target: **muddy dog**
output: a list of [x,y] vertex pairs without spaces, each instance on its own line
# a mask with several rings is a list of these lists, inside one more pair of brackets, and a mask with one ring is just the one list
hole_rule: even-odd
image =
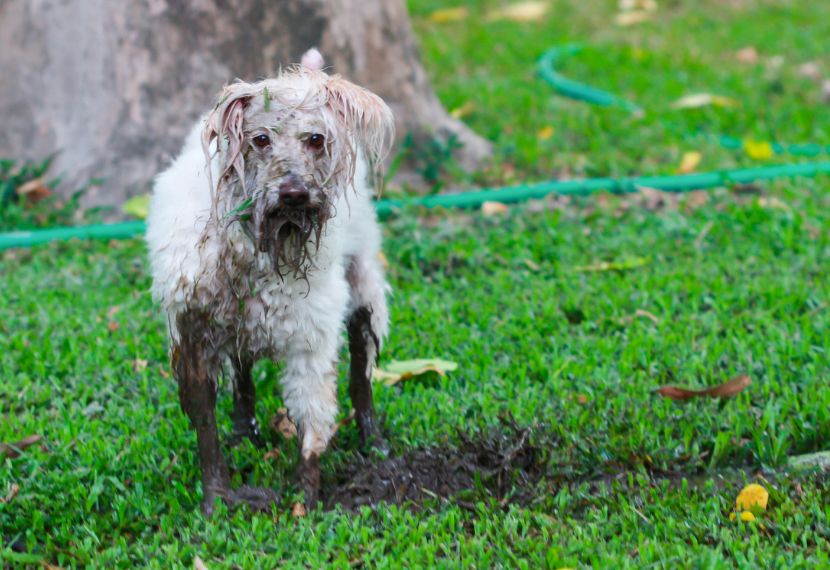
[[300,451],[298,475],[309,508],[318,503],[320,458],[334,432],[336,410],[336,366],[345,326],[348,335],[351,358],[349,391],[363,445],[384,446],[374,416],[370,373],[388,328],[387,287],[380,262],[380,231],[370,198],[380,178],[379,169],[393,139],[393,117],[387,105],[376,95],[337,76],[325,74],[320,53],[310,49],[298,66],[282,71],[278,77],[254,83],[237,82],[223,89],[215,108],[194,127],[179,157],[155,181],[147,232],[154,295],[166,315],[171,341],[171,364],[178,383],[181,406],[196,430],[203,485],[203,510],[210,515],[218,496],[232,504],[241,502],[267,509],[276,497],[273,491],[245,486],[231,490],[228,466],[220,448],[215,415],[217,377],[227,368],[234,379],[233,435],[259,440],[251,366],[261,358],[285,362],[281,381],[284,403],[297,426]]

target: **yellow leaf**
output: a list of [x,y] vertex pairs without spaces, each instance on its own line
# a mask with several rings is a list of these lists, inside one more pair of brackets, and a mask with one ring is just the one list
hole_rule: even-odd
[[742,511],[740,517],[743,522],[750,522],[755,520],[755,516],[751,512],[747,511]]
[[471,101],[468,101],[460,106],[450,111],[450,115],[454,118],[461,119],[467,116],[473,112],[476,108],[475,103]]
[[702,153],[695,151],[690,151],[683,154],[680,165],[679,166],[677,172],[681,174],[687,174],[693,172],[701,162],[702,158]]
[[505,213],[510,209],[507,205],[503,203],[494,201],[486,201],[482,203],[481,210],[484,215],[490,217],[496,215]]
[[749,484],[739,494],[736,500],[736,506],[738,510],[750,510],[755,507],[761,510],[765,510],[768,504],[769,494],[765,488],[757,484]]
[[456,370],[458,366],[457,363],[440,359],[417,359],[405,361],[395,361],[391,362],[383,369],[373,368],[372,375],[373,382],[382,382],[389,387],[407,379],[430,372],[435,372],[442,376],[446,375],[446,372]]
[[508,20],[525,23],[539,21],[543,19],[549,8],[549,3],[545,1],[528,1],[510,5],[503,8],[488,12],[487,21]]
[[434,23],[441,24],[462,21],[468,18],[469,13],[467,7],[456,7],[454,8],[440,9],[433,12],[428,16],[428,20]]
[[122,206],[122,212],[139,219],[146,219],[149,212],[150,196],[149,194],[144,194],[135,196],[127,200]]
[[757,141],[750,139],[743,140],[743,147],[747,155],[754,160],[767,160],[773,157],[775,153],[773,147],[769,142],[761,141]]
[[670,106],[674,109],[683,109],[698,108],[708,106],[731,107],[738,105],[736,100],[727,97],[706,93],[699,93],[685,96],[675,102]]
[[549,126],[546,126],[538,131],[537,136],[540,141],[547,140],[552,137],[555,131],[553,127]]

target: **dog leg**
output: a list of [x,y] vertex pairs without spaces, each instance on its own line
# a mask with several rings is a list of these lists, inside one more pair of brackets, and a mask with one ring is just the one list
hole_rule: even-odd
[[376,362],[378,355],[380,342],[372,328],[372,311],[367,307],[361,307],[354,311],[349,320],[347,328],[348,330],[350,357],[350,376],[349,393],[355,413],[355,417],[363,449],[374,448],[385,454],[388,454],[388,447],[381,435],[376,419],[373,403],[372,387],[371,383],[372,367]]
[[264,445],[256,418],[255,411],[256,393],[251,375],[252,361],[248,358],[235,355],[231,358],[234,375],[234,404],[232,417],[233,425],[233,430],[231,438],[231,445],[237,445],[243,438],[247,438],[258,448],[264,447]]
[[286,355],[284,374],[282,380],[284,401],[290,416],[297,426],[300,457],[297,472],[299,483],[305,495],[306,507],[311,510],[317,507],[319,496],[320,476],[319,457],[326,448],[333,434],[337,409],[336,384],[336,359],[339,346],[338,326],[326,333],[318,329],[313,346],[307,339],[297,339]]
[[179,316],[177,324],[181,337],[179,343],[173,346],[171,357],[174,372],[178,382],[180,403],[183,410],[189,418],[197,434],[199,460],[202,474],[203,492],[202,510],[210,517],[214,508],[214,502],[217,497],[226,497],[229,492],[230,479],[227,465],[220,448],[215,417],[216,387],[213,377],[216,367],[211,365],[216,357],[206,354],[209,336],[208,321],[204,315],[193,313],[184,313]]

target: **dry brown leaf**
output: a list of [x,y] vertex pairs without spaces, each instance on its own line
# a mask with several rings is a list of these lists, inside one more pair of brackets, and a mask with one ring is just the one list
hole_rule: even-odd
[[146,369],[148,365],[148,361],[147,360],[139,359],[135,359],[133,362],[133,368],[135,372],[140,372]]
[[548,1],[528,1],[506,6],[503,8],[490,11],[487,16],[487,21],[509,20],[523,23],[536,22],[542,20],[550,7]]
[[355,411],[356,410],[352,409],[347,416],[342,419],[335,425],[332,436],[336,434],[341,428],[347,425],[353,421],[355,417]]
[[107,327],[110,332],[114,332],[118,331],[120,327],[118,323],[114,321],[109,321]]
[[46,570],[64,570],[62,567],[50,564],[50,563],[43,561],[41,561],[41,566]]
[[306,516],[306,510],[303,504],[299,502],[293,504],[291,514],[295,517],[300,518]]
[[725,398],[733,396],[741,392],[751,384],[750,378],[744,374],[717,386],[699,390],[694,390],[672,386],[664,386],[655,391],[662,396],[675,400],[685,400],[700,397]]
[[207,566],[201,558],[197,556],[195,556],[193,562],[193,564],[194,570],[208,570]]
[[291,439],[297,436],[297,429],[295,424],[289,417],[286,408],[280,408],[271,420],[270,425],[273,430],[279,432],[286,439]]
[[0,457],[17,458],[21,453],[21,452],[39,442],[44,438],[40,435],[31,435],[19,441],[10,444],[0,443]]
[[12,483],[8,492],[4,498],[0,498],[0,504],[4,504],[8,503],[16,497],[20,489],[18,484]]
[[677,173],[682,174],[688,174],[694,172],[699,165],[702,159],[702,153],[695,151],[688,151],[683,154],[680,164],[677,170]]
[[754,64],[758,63],[759,59],[759,54],[755,47],[751,46],[748,46],[741,49],[737,52],[735,56],[738,61],[742,63],[749,64]]
[[579,394],[577,397],[577,402],[582,405],[586,404],[588,402],[588,398],[587,396],[583,394]]
[[19,186],[16,190],[18,195],[25,198],[28,202],[33,203],[39,202],[52,194],[51,190],[47,185],[43,176],[29,181]]
[[481,212],[486,216],[493,216],[505,213],[510,209],[506,204],[500,202],[492,201],[484,201],[481,206]]
[[278,458],[281,454],[281,453],[279,449],[274,449],[267,451],[263,456],[263,460],[267,461]]

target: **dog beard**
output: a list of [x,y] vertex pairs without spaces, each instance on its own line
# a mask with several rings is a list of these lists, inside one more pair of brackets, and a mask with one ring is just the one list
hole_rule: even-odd
[[325,205],[321,207],[297,209],[287,208],[279,208],[255,220],[257,224],[257,246],[259,251],[269,255],[275,272],[281,277],[292,275],[296,278],[307,278],[307,273],[312,264],[312,259],[319,249],[322,230],[328,217],[328,210]]

